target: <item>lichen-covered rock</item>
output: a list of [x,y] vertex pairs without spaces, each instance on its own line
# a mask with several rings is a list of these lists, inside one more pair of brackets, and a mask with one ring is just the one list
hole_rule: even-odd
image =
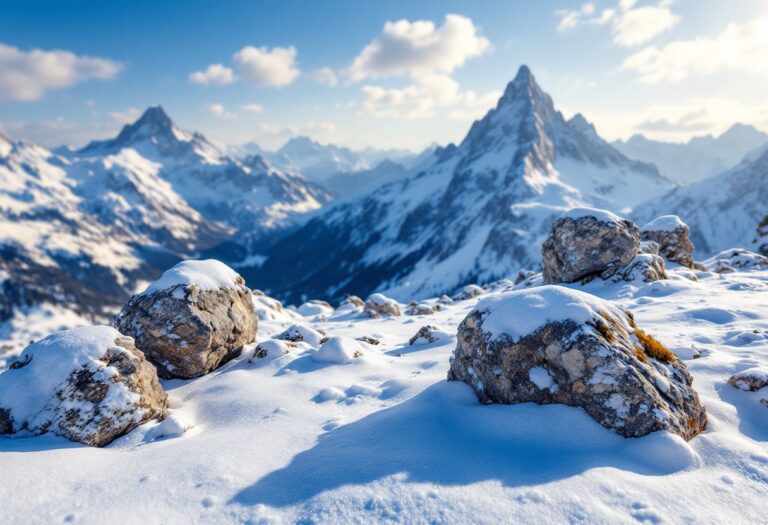
[[161,377],[194,378],[210,372],[238,355],[244,346],[255,339],[259,319],[254,311],[250,291],[244,284],[243,278],[219,261],[186,261],[176,265],[143,292],[131,298],[116,317],[114,324],[119,331],[134,338],[137,345],[156,366]]
[[455,301],[462,301],[471,299],[479,296],[486,292],[482,287],[475,284],[469,284],[462,288],[451,297]]
[[742,390],[749,391],[756,391],[768,386],[768,367],[754,367],[733,375],[728,382],[733,386]]
[[406,307],[405,314],[410,316],[423,315],[430,315],[435,313],[440,310],[440,305],[431,305],[427,303],[421,303],[413,301]]
[[733,248],[721,252],[703,262],[703,266],[710,271],[718,273],[726,273],[756,269],[761,269],[768,266],[768,257],[750,251],[745,249]]
[[628,264],[639,253],[640,237],[638,227],[631,221],[622,219],[608,211],[585,208],[576,208],[565,213],[553,222],[549,234],[542,247],[542,270],[545,283],[572,282],[597,276],[609,276]]
[[585,293],[558,286],[544,286],[500,294],[485,299],[466,317],[459,327],[457,346],[452,356],[448,379],[463,381],[471,385],[482,403],[559,403],[582,408],[600,424],[626,437],[639,437],[658,430],[670,430],[687,440],[702,431],[706,424],[706,412],[692,386],[692,379],[685,364],[656,340],[636,326],[630,313],[609,302]]
[[375,293],[370,296],[365,303],[364,315],[371,318],[378,318],[384,316],[400,316],[401,314],[399,303],[396,301],[379,293]]
[[657,218],[643,226],[641,230],[641,238],[645,241],[652,241],[658,244],[658,253],[670,261],[692,269],[704,269],[694,261],[693,256],[694,247],[689,237],[689,228],[677,215],[666,215]]
[[654,255],[645,253],[639,253],[625,266],[617,270],[611,269],[604,279],[614,282],[623,281],[634,281],[641,280],[644,282],[652,282],[667,278],[664,259],[658,255]]
[[324,330],[316,330],[313,328],[303,324],[294,324],[279,334],[273,337],[274,339],[292,342],[305,342],[314,347],[318,347],[325,338],[326,334]]
[[107,326],[91,326],[58,332],[28,346],[8,370],[0,374],[0,433],[39,434],[49,432],[92,446],[104,446],[148,420],[162,418],[167,408],[167,397],[160,384],[154,367],[134,345],[134,340]]

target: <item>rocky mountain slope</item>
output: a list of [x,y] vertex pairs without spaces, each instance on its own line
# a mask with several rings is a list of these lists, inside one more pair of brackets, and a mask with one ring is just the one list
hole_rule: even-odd
[[689,226],[691,239],[699,257],[709,256],[727,248],[752,246],[758,234],[757,227],[766,215],[768,196],[768,148],[751,156],[739,165],[717,176],[690,186],[678,188],[659,198],[655,198],[637,207],[633,214],[640,224],[664,214],[671,213],[677,215]]
[[626,141],[616,141],[611,144],[628,157],[654,163],[669,177],[683,184],[692,184],[719,174],[737,165],[747,154],[768,143],[768,134],[758,130],[751,125],[735,124],[717,138],[710,135],[694,137],[685,143],[673,143],[651,140],[640,134],[635,135]]
[[398,297],[418,297],[437,294],[471,281],[487,281],[539,264],[539,247],[552,219],[565,210],[577,205],[589,205],[621,211],[637,204],[637,198],[663,194],[675,185],[652,165],[630,160],[598,136],[593,126],[580,114],[567,121],[536,82],[528,67],[522,66],[495,108],[474,124],[461,144],[440,149],[403,179],[387,185],[351,203],[335,207],[276,244],[261,267],[249,269],[240,268],[250,281],[294,302],[304,296],[339,297],[348,292],[363,294],[375,290],[385,290]]

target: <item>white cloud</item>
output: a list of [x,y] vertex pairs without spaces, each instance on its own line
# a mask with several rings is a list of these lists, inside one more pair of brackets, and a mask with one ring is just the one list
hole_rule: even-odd
[[261,105],[257,104],[253,103],[255,104],[249,104],[243,105],[239,108],[244,111],[254,114],[259,114],[263,112],[263,108]]
[[233,70],[220,64],[212,64],[205,70],[191,73],[189,77],[190,82],[205,85],[213,84],[218,85],[224,85],[231,84],[235,79]]
[[222,118],[229,119],[233,119],[237,118],[237,115],[226,111],[223,105],[218,103],[214,103],[207,106],[208,111],[215,116]]
[[273,86],[277,87],[289,85],[298,77],[299,71],[295,64],[297,52],[294,47],[283,48],[279,47],[274,48],[246,46],[234,55],[233,60],[240,75],[247,80],[258,85]]
[[638,72],[640,81],[647,84],[656,84],[660,82],[678,82],[691,75],[710,75],[720,71],[741,71],[759,76],[768,74],[768,16],[763,16],[742,24],[731,23],[719,34],[713,37],[674,41],[660,48],[648,47],[630,56],[623,63],[620,69]]
[[406,87],[389,89],[378,86],[365,86],[361,89],[364,96],[363,108],[367,113],[378,117],[413,118],[422,118],[434,116],[436,108],[453,108],[448,117],[459,120],[469,120],[480,116],[493,106],[500,96],[500,92],[492,92],[479,97],[474,91],[462,92],[457,82],[448,76],[434,74],[418,77],[415,83]]
[[115,78],[123,68],[121,63],[103,58],[76,55],[68,51],[61,50],[45,51],[37,49],[29,51],[23,51],[11,46],[0,44],[0,101],[16,101],[29,102],[38,100],[44,96],[47,91],[66,88],[92,79],[101,80],[109,80]]
[[334,70],[328,67],[324,67],[316,70],[310,73],[309,76],[311,80],[317,83],[326,85],[333,86],[337,85],[338,81],[338,77]]
[[109,113],[109,118],[114,122],[118,124],[124,124],[131,123],[137,120],[141,115],[141,111],[136,108],[128,108],[127,110],[121,111],[114,111]]
[[344,142],[344,138],[337,134],[337,128],[335,124],[331,122],[322,122],[310,121],[300,125],[290,126],[277,126],[266,123],[261,123],[257,125],[254,133],[250,138],[261,146],[268,149],[274,149],[282,146],[285,142],[291,138],[299,136],[308,136],[323,143],[330,143],[339,144]]
[[381,34],[365,47],[354,60],[346,72],[354,82],[364,79],[398,75],[420,76],[435,73],[449,73],[464,64],[468,59],[482,55],[491,49],[491,43],[479,34],[478,29],[471,19],[456,14],[449,14],[441,27],[437,28],[433,22],[423,20],[411,22],[404,19],[394,22],[386,22]]
[[575,29],[581,26],[588,25],[598,26],[612,24],[613,42],[624,47],[633,47],[647,42],[674,27],[679,21],[680,17],[671,12],[671,6],[674,0],[661,0],[655,5],[636,7],[636,0],[621,0],[617,8],[608,8],[597,13],[593,3],[585,3],[578,9],[563,9],[555,12],[560,19],[557,27],[558,31],[563,32]]

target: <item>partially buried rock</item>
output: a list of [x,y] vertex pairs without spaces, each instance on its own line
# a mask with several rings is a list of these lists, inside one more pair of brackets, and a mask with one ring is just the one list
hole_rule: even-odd
[[575,208],[565,213],[553,222],[549,234],[542,247],[542,266],[544,283],[574,282],[587,278],[599,277],[608,278],[631,262],[638,253],[640,246],[640,237],[638,227],[631,221],[625,220],[607,211],[588,208]]
[[340,304],[340,306],[351,305],[357,308],[363,308],[365,303],[361,298],[355,295],[349,294],[344,299]]
[[405,314],[411,316],[426,315],[430,315],[436,313],[440,308],[439,304],[433,306],[427,303],[421,303],[414,301],[406,307]]
[[738,271],[745,271],[765,268],[768,264],[768,258],[760,254],[744,249],[736,248],[725,250],[706,260],[703,264],[708,270],[718,273],[730,273]]
[[640,280],[644,282],[652,282],[667,278],[664,260],[660,256],[646,253],[639,253],[625,266],[619,269],[607,279],[614,282],[623,281],[635,281]]
[[295,343],[298,342],[305,342],[311,346],[318,347],[326,337],[325,331],[321,330],[316,330],[304,324],[294,324],[273,338],[275,339],[287,341]]
[[311,358],[316,361],[325,363],[342,364],[349,363],[364,356],[364,348],[357,340],[346,337],[338,336],[332,337],[325,341],[317,351],[311,354]]
[[475,284],[470,284],[465,286],[453,295],[452,299],[455,301],[462,301],[474,298],[479,296],[486,292],[482,287]]
[[450,337],[448,334],[442,331],[437,327],[433,325],[425,325],[420,328],[418,332],[411,337],[409,341],[409,346],[413,346],[417,344],[429,344],[444,338]]
[[369,296],[365,304],[364,313],[367,317],[374,318],[378,318],[384,316],[400,316],[401,314],[400,307],[398,302],[380,293],[375,293]]
[[677,215],[666,215],[657,218],[643,226],[641,230],[641,236],[644,241],[652,241],[658,244],[658,253],[662,255],[668,260],[692,269],[705,269],[693,260],[693,253],[694,247],[689,237],[689,228]]
[[166,271],[160,279],[152,284],[143,292],[131,298],[117,317],[114,324],[119,331],[135,338],[137,345],[156,366],[161,377],[192,378],[206,374],[240,354],[242,347],[255,339],[259,320],[252,306],[251,292],[244,284],[243,278],[221,262],[214,260],[200,261],[185,261]]
[[636,326],[630,313],[611,303],[586,293],[557,286],[543,286],[500,294],[481,301],[459,326],[457,346],[452,356],[448,379],[464,381],[472,386],[481,402],[510,404],[532,402],[541,404],[558,403],[582,408],[600,424],[626,437],[639,437],[658,430],[668,430],[688,440],[705,428],[707,418],[686,365],[654,338]]
[[298,307],[297,312],[301,315],[307,317],[313,317],[317,316],[324,317],[333,314],[334,309],[328,302],[321,300],[311,300],[304,303]]
[[736,374],[731,377],[728,382],[733,386],[742,390],[749,391],[757,391],[767,386],[768,386],[768,367],[755,367],[743,371]]
[[167,406],[167,397],[159,382],[155,369],[136,348],[133,339],[108,326],[91,326],[58,332],[28,346],[8,370],[0,374],[0,434],[38,434],[49,432],[92,446],[103,446],[147,421],[164,417]]

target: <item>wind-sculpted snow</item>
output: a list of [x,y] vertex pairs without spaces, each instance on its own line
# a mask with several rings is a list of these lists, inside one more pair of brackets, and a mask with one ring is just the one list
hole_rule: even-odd
[[274,245],[258,270],[241,269],[250,281],[282,298],[297,302],[301,295],[341,298],[345,293],[367,294],[379,290],[404,301],[448,292],[470,282],[486,282],[517,273],[521,268],[535,268],[540,260],[539,247],[553,219],[574,206],[585,205],[619,211],[636,203],[641,196],[658,195],[674,186],[651,165],[629,160],[601,139],[585,119],[579,115],[568,121],[555,109],[551,98],[537,85],[530,71],[523,65],[494,109],[473,125],[460,145],[436,150],[431,159],[414,168],[407,177],[384,186],[360,199],[331,209]]

